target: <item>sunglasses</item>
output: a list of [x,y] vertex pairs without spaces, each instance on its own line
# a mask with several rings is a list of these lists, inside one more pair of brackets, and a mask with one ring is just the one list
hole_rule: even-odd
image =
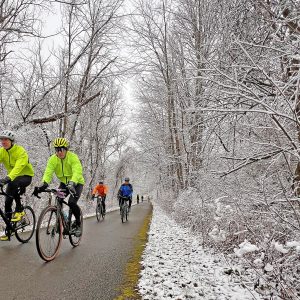
[[64,147],[55,147],[55,152],[61,152],[65,150],[67,149]]

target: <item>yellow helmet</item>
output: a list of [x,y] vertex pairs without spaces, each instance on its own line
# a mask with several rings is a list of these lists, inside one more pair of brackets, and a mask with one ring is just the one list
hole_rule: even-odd
[[54,138],[53,145],[55,148],[58,147],[63,147],[67,148],[69,147],[69,143],[67,139],[65,138],[56,138],[55,140]]

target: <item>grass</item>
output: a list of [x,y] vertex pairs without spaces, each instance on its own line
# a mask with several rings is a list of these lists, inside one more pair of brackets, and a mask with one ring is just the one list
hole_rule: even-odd
[[133,255],[127,264],[125,269],[124,276],[124,281],[120,288],[121,292],[119,296],[113,300],[125,300],[142,299],[138,292],[137,287],[139,276],[141,269],[141,265],[140,263],[142,256],[144,250],[148,239],[148,231],[150,223],[152,216],[152,210],[146,217],[141,228],[140,229],[138,234],[134,242],[134,246]]

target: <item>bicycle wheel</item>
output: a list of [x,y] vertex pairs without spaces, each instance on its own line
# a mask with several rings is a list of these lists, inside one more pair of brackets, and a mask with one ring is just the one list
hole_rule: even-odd
[[[82,233],[81,236],[80,237],[76,237],[72,231],[73,230],[70,230],[69,239],[70,242],[73,247],[74,247],[78,246],[81,240],[82,237]],[[69,215],[70,213],[71,217],[70,221],[71,227],[73,223],[76,222],[75,216],[73,214],[70,209]],[[81,209],[80,210],[81,227],[82,232],[83,232],[83,217]]]
[[33,209],[29,206],[25,206],[24,209],[25,214],[22,219],[21,221],[16,224],[16,229],[15,233],[17,240],[23,243],[27,243],[32,237],[34,233],[36,222],[35,214],[34,213]]
[[98,223],[100,220],[100,209],[98,204],[96,207],[96,216]]
[[37,223],[36,236],[36,244],[38,253],[42,259],[48,262],[49,261],[53,260],[56,256],[58,252],[62,239],[62,222],[58,215],[57,206],[48,206],[42,211]]

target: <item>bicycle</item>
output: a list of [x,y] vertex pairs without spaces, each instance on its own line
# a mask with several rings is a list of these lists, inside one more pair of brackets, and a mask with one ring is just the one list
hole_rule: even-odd
[[[16,222],[11,222],[6,216],[2,209],[0,207],[0,214],[2,218],[6,225],[5,233],[7,236],[9,242],[12,235],[15,235],[18,241],[22,243],[27,243],[32,237],[34,233],[36,223],[35,222],[36,220],[35,215],[33,210],[30,206],[26,205],[23,209],[25,214],[20,221]],[[2,186],[0,190],[0,195],[6,196],[12,198],[13,198],[5,192],[4,191]]]
[[104,220],[105,216],[104,208],[103,206],[102,199],[104,199],[100,196],[96,196],[98,197],[94,197],[97,199],[96,212],[97,221],[100,222],[102,217],[102,220]]
[[124,200],[120,208],[120,212],[122,224],[123,223],[125,222],[125,220],[128,221],[129,209],[128,203],[126,203],[130,200],[129,199],[128,197],[124,197],[120,196],[120,198]]
[[[67,196],[66,194],[67,190],[61,189],[47,189],[43,192],[51,193],[55,195],[55,203],[53,206],[51,203],[52,197],[50,197],[48,205],[43,209],[41,213],[37,223],[36,236],[36,245],[38,253],[41,258],[47,262],[52,261],[58,254],[62,239],[68,236],[70,242],[73,247],[77,247],[81,241],[82,235],[76,236],[74,229],[76,222],[75,217],[70,208],[67,218],[64,217],[64,211],[62,210],[63,204],[69,205],[64,200]],[[83,227],[83,218],[81,208],[80,210],[81,228]]]

